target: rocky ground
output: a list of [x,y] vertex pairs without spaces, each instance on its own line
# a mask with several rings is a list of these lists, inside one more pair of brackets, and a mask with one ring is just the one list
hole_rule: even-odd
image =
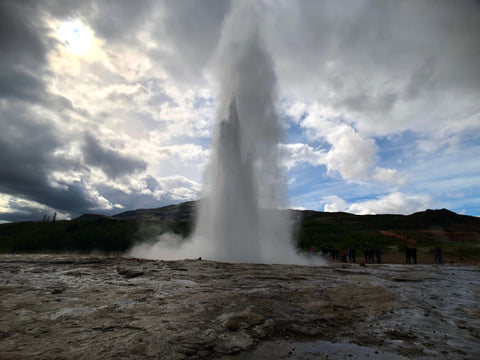
[[168,261],[151,261],[128,258],[76,255],[0,255],[0,359],[302,359],[480,359],[480,266],[476,265],[380,265],[336,264],[326,267],[253,264],[232,264],[198,260]]

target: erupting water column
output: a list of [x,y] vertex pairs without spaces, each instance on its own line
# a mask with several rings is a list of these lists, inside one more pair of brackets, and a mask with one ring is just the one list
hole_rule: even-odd
[[228,110],[228,117],[220,122],[219,135],[216,151],[218,164],[216,177],[213,183],[214,188],[210,196],[213,225],[211,232],[218,253],[222,257],[231,261],[260,261],[259,252],[258,206],[256,190],[254,184],[252,159],[250,154],[242,158],[244,142],[242,142],[241,129],[236,106],[236,97],[232,96]]
[[286,188],[279,162],[278,145],[283,137],[283,129],[274,107],[276,83],[273,63],[266,50],[259,35],[258,10],[255,2],[236,2],[224,25],[215,61],[220,85],[219,107],[217,117],[216,137],[212,145],[212,157],[207,173],[208,192],[200,207],[194,241],[200,240],[204,245],[207,256],[216,260],[239,262],[266,262],[299,263],[304,262],[295,252],[290,242],[290,222],[286,213],[278,210],[286,205]]

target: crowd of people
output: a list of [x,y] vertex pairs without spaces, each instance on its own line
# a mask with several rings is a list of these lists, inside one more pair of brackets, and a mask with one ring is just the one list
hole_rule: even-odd
[[[317,250],[314,246],[310,246],[309,253],[312,255],[318,255],[323,257],[323,258],[338,262],[349,263],[357,263],[356,248],[351,248],[337,249],[339,248],[321,246],[320,250]],[[382,251],[380,247],[374,248],[367,247],[363,249],[364,259],[364,263],[367,264],[382,263]],[[417,264],[417,248],[413,245],[405,245],[404,249],[405,253],[405,264]],[[443,262],[441,247],[437,246],[433,251],[435,264],[442,264]]]
[[[319,255],[326,259],[329,259],[333,261],[339,261],[345,263],[356,263],[357,259],[356,254],[356,248],[348,248],[340,249],[332,247],[328,248],[322,245],[320,251],[318,251],[312,246],[309,251],[311,255]],[[380,248],[372,249],[374,248],[364,248],[363,251],[364,255],[365,263],[374,263],[381,264],[381,253],[382,253]]]

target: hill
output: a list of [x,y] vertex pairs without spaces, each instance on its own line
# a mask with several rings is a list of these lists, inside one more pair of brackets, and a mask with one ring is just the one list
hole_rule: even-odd
[[186,202],[153,209],[140,209],[123,212],[113,216],[113,218],[125,220],[125,219],[129,219],[145,221],[193,221],[196,214],[198,201],[191,201],[190,202]]
[[[431,249],[439,244],[459,257],[480,254],[480,218],[457,214],[446,209],[420,211],[410,215],[357,215],[341,212],[331,213],[308,210],[288,210],[293,221],[293,236],[297,246],[303,249],[329,247],[340,248],[350,248],[379,247],[387,251],[404,248],[405,243]],[[153,241],[162,233],[171,232],[187,237],[193,229],[198,202],[187,202],[153,209],[139,209],[120,213],[111,217],[102,215],[86,214],[70,221],[9,223],[0,225],[0,252],[73,251],[125,251],[139,241]]]

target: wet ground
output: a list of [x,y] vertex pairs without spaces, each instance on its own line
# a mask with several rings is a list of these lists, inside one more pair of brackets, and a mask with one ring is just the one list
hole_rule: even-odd
[[305,359],[480,359],[480,266],[426,265],[378,265],[336,264],[328,267],[252,264],[232,264],[198,260],[168,261],[151,261],[127,258],[77,255],[0,255],[0,359]]

